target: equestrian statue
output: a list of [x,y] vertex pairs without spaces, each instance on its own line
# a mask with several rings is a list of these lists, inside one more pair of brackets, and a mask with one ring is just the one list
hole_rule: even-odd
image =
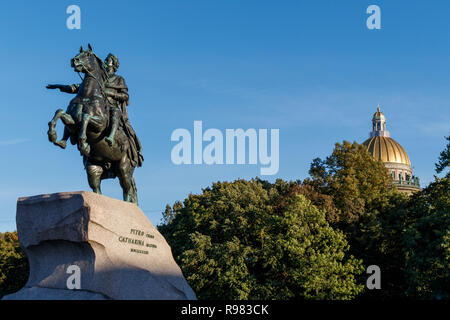
[[[86,51],[81,46],[79,52],[71,61],[71,65],[76,72],[85,74],[81,83],[69,85],[50,84],[45,88],[52,89],[58,89],[62,92],[77,94],[69,103],[66,111],[58,109],[49,124],[48,137],[50,142],[64,149],[68,139],[74,145],[76,144],[82,156],[88,179],[89,184],[94,192],[101,194],[101,180],[118,177],[121,186],[123,190],[123,200],[138,204],[137,191],[133,175],[135,168],[142,166],[143,160],[141,144],[128,119],[127,107],[129,103],[128,89],[124,79],[115,73],[119,66],[118,58],[110,53],[103,62],[93,51],[89,44]],[[58,141],[55,129],[58,119],[61,119],[65,126],[62,139]]]

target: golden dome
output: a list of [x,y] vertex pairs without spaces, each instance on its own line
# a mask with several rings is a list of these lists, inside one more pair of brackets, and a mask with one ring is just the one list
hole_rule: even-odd
[[393,139],[389,137],[383,136],[375,136],[368,139],[363,143],[367,148],[369,152],[375,159],[380,160],[385,163],[397,163],[406,165],[411,166],[409,158],[406,152],[400,144]]

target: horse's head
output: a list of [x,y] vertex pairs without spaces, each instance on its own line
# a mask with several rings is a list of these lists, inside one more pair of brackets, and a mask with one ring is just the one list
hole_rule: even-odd
[[92,48],[89,43],[88,50],[83,50],[82,46],[80,47],[80,51],[75,57],[71,59],[71,65],[76,72],[80,72],[90,74],[94,73],[102,70],[102,62],[100,58],[92,51]]

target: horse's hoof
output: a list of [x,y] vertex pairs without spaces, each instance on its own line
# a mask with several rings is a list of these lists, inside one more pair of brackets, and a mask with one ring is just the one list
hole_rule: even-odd
[[62,148],[63,149],[67,148],[66,147],[66,141],[65,141],[61,140],[63,141],[58,141],[54,142],[54,144]]
[[57,137],[56,131],[52,130],[50,130],[47,132],[49,141],[54,143],[56,141]]

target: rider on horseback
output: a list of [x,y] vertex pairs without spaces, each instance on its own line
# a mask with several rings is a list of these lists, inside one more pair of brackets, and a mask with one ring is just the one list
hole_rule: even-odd
[[[114,144],[115,134],[121,124],[124,131],[127,136],[131,146],[129,155],[133,165],[141,166],[143,161],[142,150],[141,144],[136,134],[129,121],[127,111],[127,107],[129,103],[128,87],[126,85],[124,78],[119,75],[115,74],[119,66],[119,62],[117,58],[114,54],[110,53],[104,61],[103,66],[107,73],[107,78],[105,82],[104,94],[106,95],[106,100],[108,104],[110,112],[111,128],[109,135],[104,140],[111,146]],[[71,85],[48,85],[47,89],[58,89],[62,92],[71,93],[77,93],[81,84],[73,84]]]

